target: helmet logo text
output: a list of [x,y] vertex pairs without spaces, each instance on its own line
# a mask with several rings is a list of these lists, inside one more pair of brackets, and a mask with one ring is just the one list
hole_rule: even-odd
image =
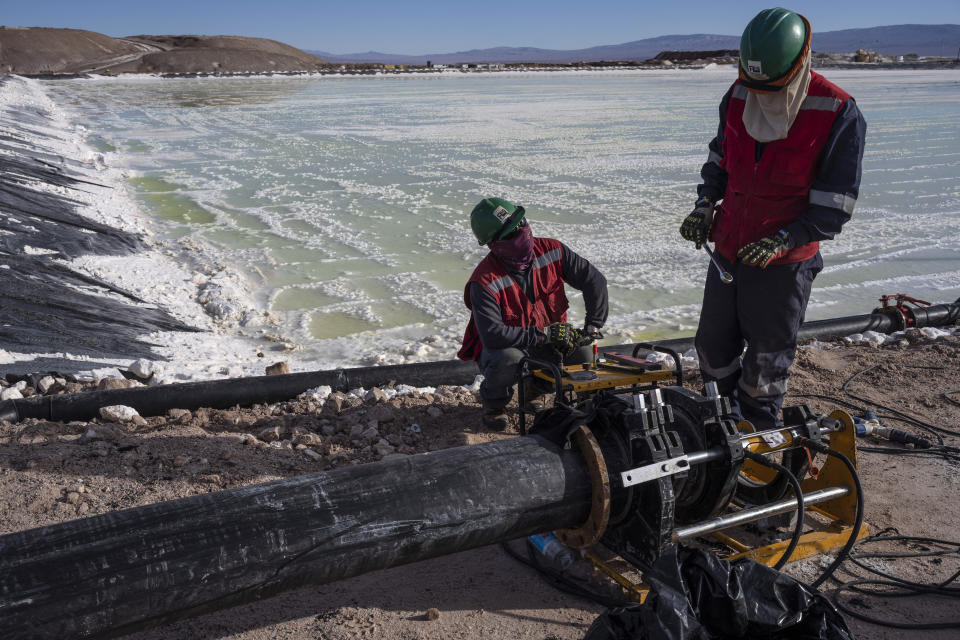
[[502,206],[498,206],[493,212],[494,216],[495,216],[502,222],[506,220],[511,214]]
[[761,61],[749,60],[747,62],[747,70],[750,74],[759,76],[763,75],[762,66]]

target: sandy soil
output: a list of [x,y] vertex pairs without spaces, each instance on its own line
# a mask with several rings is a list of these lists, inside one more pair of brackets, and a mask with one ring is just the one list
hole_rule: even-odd
[[[172,411],[170,416],[141,419],[131,423],[77,422],[66,424],[32,420],[17,424],[0,422],[0,532],[6,533],[124,508],[349,464],[374,461],[387,452],[406,454],[515,436],[516,425],[505,435],[483,430],[475,397],[465,388],[454,387],[378,400],[335,395],[322,404],[310,399],[224,411]],[[267,639],[348,638],[519,638],[535,640],[581,638],[601,608],[553,589],[533,571],[506,556],[499,547],[487,547],[287,594],[132,636],[141,640],[177,638]],[[839,386],[856,372],[873,367],[850,384],[849,391],[949,429],[960,430],[960,406],[947,401],[942,394],[960,389],[960,336],[931,340],[911,334],[912,343],[886,347],[840,346],[800,351],[791,382],[791,393],[826,395],[862,404],[843,395]],[[956,539],[958,465],[938,458],[861,453],[859,464],[867,499],[866,520],[875,531],[894,526],[903,534]],[[937,620],[951,615],[949,604],[931,596],[890,604],[864,601],[864,610],[916,620]],[[929,559],[894,563],[894,571],[929,582],[935,574],[945,578],[959,568],[948,561],[937,567]],[[849,619],[857,638],[900,639],[902,632]],[[789,572],[809,581],[826,565],[822,557],[790,565]],[[831,399],[790,397],[788,403],[808,403],[819,413],[842,406]],[[922,638],[953,638],[956,632],[927,632]],[[427,620],[426,611],[437,608],[440,618]],[[947,444],[960,445],[960,438],[946,437]]]

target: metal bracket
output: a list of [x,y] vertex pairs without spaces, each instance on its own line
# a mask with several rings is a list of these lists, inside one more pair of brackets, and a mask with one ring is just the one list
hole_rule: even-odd
[[690,466],[687,455],[671,458],[625,471],[620,474],[622,483],[625,488],[653,480],[659,478],[686,472]]

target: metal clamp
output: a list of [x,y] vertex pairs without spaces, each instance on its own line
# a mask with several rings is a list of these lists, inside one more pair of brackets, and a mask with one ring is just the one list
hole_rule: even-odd
[[682,456],[671,458],[625,471],[621,472],[620,477],[624,488],[651,481],[663,477],[670,476],[681,473],[688,470],[690,466],[689,460],[687,454]]

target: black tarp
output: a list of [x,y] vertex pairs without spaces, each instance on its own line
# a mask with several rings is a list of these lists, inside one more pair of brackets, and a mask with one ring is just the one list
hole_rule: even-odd
[[673,545],[666,550],[643,577],[652,590],[643,604],[612,609],[600,616],[586,633],[585,640],[706,640],[723,639],[784,640],[852,640],[853,636],[841,615],[824,596],[777,570],[749,559],[727,562],[702,550]]

